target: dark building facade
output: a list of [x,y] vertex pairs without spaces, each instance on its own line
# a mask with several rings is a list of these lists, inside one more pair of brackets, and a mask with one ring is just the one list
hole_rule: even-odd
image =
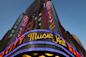
[[31,6],[27,8],[25,12],[24,12],[20,15],[11,29],[6,33],[2,39],[1,41],[0,39],[0,57],[86,57],[86,52],[79,40],[75,39],[77,38],[69,32],[65,30],[63,26],[62,26],[60,22],[57,14],[53,4],[51,0],[36,0],[30,5]]

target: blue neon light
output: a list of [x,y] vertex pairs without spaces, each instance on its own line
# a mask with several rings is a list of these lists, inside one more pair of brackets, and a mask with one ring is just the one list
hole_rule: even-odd
[[[10,57],[13,57],[21,53],[33,51],[47,51],[59,53],[65,56],[66,57],[70,57],[68,55],[63,52],[59,50],[48,48],[33,48],[29,49],[24,49],[20,51],[17,52]],[[5,57],[6,57],[6,56],[5,55]]]
[[31,45],[38,44],[47,44],[56,46],[62,49],[72,56],[73,57],[75,56],[73,55],[66,49],[62,46],[58,44],[56,44],[52,42],[40,41],[32,41],[27,43],[26,43],[19,46],[12,51],[6,55],[6,57],[10,55],[14,52],[18,50],[20,48],[29,44]]

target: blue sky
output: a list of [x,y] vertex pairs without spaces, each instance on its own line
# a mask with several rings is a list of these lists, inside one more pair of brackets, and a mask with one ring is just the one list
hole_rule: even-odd
[[[55,7],[57,12],[62,25],[63,25],[65,29],[71,32],[71,33],[76,35],[79,39],[85,48],[86,48],[86,37],[85,39],[86,35],[85,37],[86,33],[86,0],[53,0],[53,3]],[[32,0],[0,0],[0,40],[6,32],[10,29],[18,17],[23,11],[24,13],[24,10],[34,1]]]

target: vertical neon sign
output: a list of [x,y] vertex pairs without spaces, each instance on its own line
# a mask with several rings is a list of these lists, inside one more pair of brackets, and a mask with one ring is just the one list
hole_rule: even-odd
[[50,26],[48,27],[52,30],[53,30],[55,26],[54,23],[53,18],[51,12],[51,2],[49,1],[47,1],[46,6],[48,13]]
[[26,25],[29,19],[28,16],[25,16],[21,27],[20,26],[19,32],[17,36],[17,37],[21,37],[19,36],[23,33],[22,32]]

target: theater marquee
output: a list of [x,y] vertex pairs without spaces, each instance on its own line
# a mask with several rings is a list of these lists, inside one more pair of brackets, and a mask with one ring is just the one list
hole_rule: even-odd
[[[47,44],[45,43],[49,44],[53,45],[51,44],[58,45],[59,48],[59,45],[63,47],[63,48],[61,49],[66,50],[64,49],[69,50],[65,52],[68,52],[69,51],[69,53],[70,53],[77,57],[81,57],[81,55],[77,52],[78,51],[74,49],[72,45],[71,45],[67,42],[58,34],[54,32],[52,32],[48,30],[34,30],[27,32],[20,37],[15,39],[17,40],[13,42],[15,43],[13,43],[4,50],[5,51],[0,52],[0,56],[5,56],[6,55],[7,56],[12,53],[12,51],[16,50],[16,48],[21,47],[24,45],[26,45],[26,43],[25,44],[23,40],[27,37],[29,41],[30,42],[27,42],[29,45],[31,41],[33,44],[37,44],[35,43],[39,44],[42,43]],[[48,47],[47,49],[49,49]],[[52,47],[53,47],[53,46],[52,45]],[[39,49],[40,49],[40,48],[39,47]],[[35,50],[36,50],[36,49],[35,48]],[[32,51],[33,51],[33,50],[32,49]],[[45,49],[45,51],[46,51],[46,50]]]

